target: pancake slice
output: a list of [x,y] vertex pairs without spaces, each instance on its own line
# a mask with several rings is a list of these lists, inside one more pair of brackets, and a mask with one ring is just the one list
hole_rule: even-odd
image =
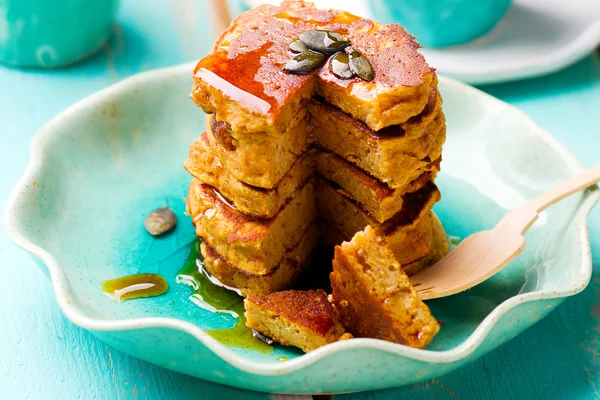
[[430,182],[416,192],[405,195],[403,209],[384,223],[379,223],[374,219],[358,204],[342,193],[329,183],[321,179],[317,182],[317,198],[319,217],[323,223],[332,227],[345,239],[350,238],[356,233],[370,225],[381,235],[385,237],[391,250],[398,261],[402,264],[408,264],[426,256],[431,249],[433,236],[430,211],[433,206],[440,198],[440,193],[436,186]]
[[254,186],[269,189],[275,188],[299,157],[306,152],[309,144],[308,119],[307,110],[303,109],[295,116],[284,130],[275,134],[264,132],[234,132],[228,122],[218,120],[219,114],[210,114],[206,116],[208,140],[215,153],[219,156],[219,161],[231,174],[244,183]]
[[222,256],[205,242],[201,243],[201,251],[204,257],[204,268],[222,283],[228,286],[238,288],[245,297],[251,294],[260,295],[265,295],[275,292],[288,289],[311,264],[316,246],[319,240],[319,233],[317,224],[313,224],[306,231],[299,242],[286,252],[275,268],[269,273],[265,275],[253,275],[235,265]]
[[[374,130],[405,122],[422,111],[428,101],[430,85],[436,82],[435,73],[418,51],[419,45],[400,25],[385,25],[341,11],[316,9],[310,2],[283,2],[280,6],[262,5],[237,16],[229,27],[218,39],[211,54],[199,61],[194,71],[194,85],[191,98],[208,113],[219,112],[221,120],[227,121],[235,132],[282,132],[289,122],[303,107],[303,102],[316,94],[324,97],[326,101],[350,115],[363,121]],[[326,63],[309,75],[297,75],[283,71],[283,67],[292,56],[288,46],[301,33],[312,29],[328,30],[342,34],[352,42],[352,48],[365,56],[375,70],[374,80],[368,82],[359,78],[341,79],[331,73]]]
[[352,338],[350,334],[345,334],[345,330],[338,320],[336,312],[324,290],[299,291],[292,290],[279,292],[266,296],[249,295],[244,301],[246,321],[246,325],[279,343],[290,346],[295,346],[307,352],[338,340]]
[[441,159],[433,162],[418,170],[405,172],[406,180],[410,182],[401,188],[392,188],[333,153],[326,151],[320,151],[315,156],[315,166],[318,173],[327,180],[335,183],[354,200],[358,202],[377,222],[382,223],[401,211],[403,204],[403,198],[405,194],[416,191],[434,179],[439,169]]
[[410,283],[408,277],[387,246],[385,239],[378,235],[374,229],[367,227],[364,231],[357,233],[350,242],[346,242],[335,248],[335,256],[333,262],[333,270],[330,276],[333,290],[332,301],[339,313],[342,324],[354,336],[381,339],[417,348],[424,348],[439,331],[440,326]]
[[208,141],[207,134],[203,133],[199,139],[190,147],[189,156],[184,165],[187,170],[196,178],[206,184],[214,187],[240,212],[259,218],[273,218],[280,210],[307,181],[313,175],[313,166],[312,157],[307,153],[297,159],[274,189],[258,188],[239,181],[232,173],[221,164],[214,150]]
[[265,275],[274,270],[287,251],[299,242],[304,233],[316,218],[316,208],[314,200],[314,183],[312,179],[305,184],[281,210],[276,216],[270,219],[258,219],[242,213],[229,204],[216,189],[197,180],[191,182],[188,198],[188,208],[196,228],[196,233],[208,245],[238,268],[255,275]]
[[325,149],[336,154],[393,188],[403,188],[415,178],[413,173],[427,168],[441,159],[442,147],[446,137],[445,118],[440,108],[418,117],[418,122],[410,122],[403,125],[390,127],[378,132],[371,130],[368,126],[335,108],[322,102],[312,101],[308,105],[310,113],[310,128],[316,143]]

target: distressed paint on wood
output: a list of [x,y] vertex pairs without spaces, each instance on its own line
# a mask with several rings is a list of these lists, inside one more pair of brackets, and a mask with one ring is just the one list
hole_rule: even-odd
[[[0,236],[0,399],[146,399],[169,400],[197,399],[269,399],[267,395],[228,388],[175,373],[143,362],[111,349],[65,319],[56,305],[49,283],[25,253]],[[108,47],[93,58],[67,70],[57,71],[19,71],[0,67],[0,204],[4,204],[10,190],[26,166],[31,135],[51,117],[77,100],[122,78],[142,70],[170,65],[199,58],[210,45],[211,26],[205,2],[189,0],[156,1],[124,0],[120,28]],[[547,318],[509,343],[463,369],[431,381],[404,388],[375,392],[335,396],[335,400],[430,399],[452,400],[507,399],[600,399],[600,208],[590,218],[590,237],[594,244],[595,278],[582,294],[568,300]],[[588,166],[598,164],[600,157],[600,60],[591,57],[564,71],[547,77],[522,82],[484,87],[486,91],[521,108],[578,154]]]

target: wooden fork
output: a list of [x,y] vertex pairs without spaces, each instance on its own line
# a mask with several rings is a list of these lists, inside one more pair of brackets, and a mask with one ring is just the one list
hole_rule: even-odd
[[526,243],[524,235],[537,219],[540,212],[553,204],[574,193],[584,189],[600,181],[600,165],[596,165],[570,180],[531,200],[521,207],[512,210],[492,229],[476,233],[463,240],[457,247],[441,260],[429,268],[413,276],[410,280],[422,299],[434,299],[460,293],[488,279],[507,265],[525,249]]

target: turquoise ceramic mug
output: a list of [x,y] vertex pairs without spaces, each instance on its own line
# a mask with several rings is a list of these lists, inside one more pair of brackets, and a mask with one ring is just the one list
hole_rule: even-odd
[[443,47],[464,44],[472,41],[484,35],[494,28],[504,15],[512,2],[512,0],[376,0],[369,3],[376,20],[387,23],[398,23],[404,26],[411,34],[415,35],[423,46],[432,47]]
[[51,68],[64,66],[82,59],[98,50],[104,44],[111,32],[118,9],[119,0],[0,0],[0,62],[14,66]]

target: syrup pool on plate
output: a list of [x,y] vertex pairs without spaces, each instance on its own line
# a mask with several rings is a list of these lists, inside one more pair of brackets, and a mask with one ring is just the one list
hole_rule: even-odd
[[106,295],[115,300],[121,301],[138,298],[159,296],[165,293],[168,289],[168,285],[165,279],[161,276],[157,274],[148,273],[146,274],[138,274],[126,276],[102,282],[101,289]]
[[226,314],[235,319],[234,325],[227,329],[213,329],[205,331],[224,345],[247,348],[263,352],[270,352],[274,349],[261,340],[253,336],[252,332],[245,324],[243,298],[235,289],[223,285],[203,269],[203,257],[199,251],[200,240],[196,239],[191,245],[190,253],[176,278],[176,282],[187,285],[193,290],[189,298],[196,305],[210,312]]

